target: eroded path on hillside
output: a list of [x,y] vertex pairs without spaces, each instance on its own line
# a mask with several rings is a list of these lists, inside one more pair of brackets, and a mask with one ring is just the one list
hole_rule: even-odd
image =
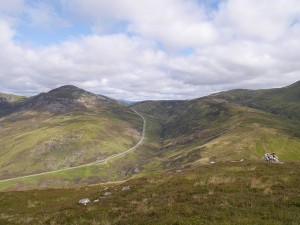
[[127,154],[133,151],[143,143],[145,135],[146,123],[146,121],[144,117],[139,112],[132,108],[131,108],[138,116],[142,118],[143,122],[143,126],[142,135],[140,139],[134,146],[127,150],[123,152],[116,154],[110,156],[104,159],[90,163],[84,164],[78,166],[70,167],[62,169],[45,172],[28,175],[12,178],[1,180],[0,179],[0,183],[3,182],[21,179],[39,176],[51,174],[59,172],[71,170],[84,167],[90,166],[98,164],[105,164],[109,161],[113,159]]

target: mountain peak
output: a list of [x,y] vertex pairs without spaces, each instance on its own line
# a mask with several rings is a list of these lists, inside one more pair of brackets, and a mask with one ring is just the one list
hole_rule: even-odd
[[109,99],[103,96],[99,96],[85,90],[72,85],[65,85],[54,89],[46,93],[42,93],[29,99],[25,102],[23,104],[24,107],[27,108],[46,110],[52,112],[61,112],[70,111],[76,109],[82,109],[80,110],[89,109],[95,109],[103,106],[107,103],[103,103],[103,101],[108,101]]
[[82,89],[76,86],[72,85],[65,85],[61,86],[51,90],[50,92],[54,91],[63,90],[82,90]]
[[48,95],[49,95],[53,97],[61,98],[76,99],[84,95],[95,95],[85,90],[72,85],[65,85],[60,87],[59,87],[52,90],[45,94]]

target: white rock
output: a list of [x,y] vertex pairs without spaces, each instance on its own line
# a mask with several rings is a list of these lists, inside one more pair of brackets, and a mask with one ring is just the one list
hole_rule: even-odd
[[278,158],[275,153],[265,153],[264,157],[262,158],[266,161],[267,161],[275,163],[279,163],[280,162]]
[[105,192],[103,195],[106,197],[110,196],[111,194],[111,192]]
[[130,190],[130,186],[124,186],[123,188],[122,186],[122,191],[125,191]]
[[90,201],[88,198],[84,198],[84,199],[79,200],[79,204],[84,204],[85,205],[91,202]]

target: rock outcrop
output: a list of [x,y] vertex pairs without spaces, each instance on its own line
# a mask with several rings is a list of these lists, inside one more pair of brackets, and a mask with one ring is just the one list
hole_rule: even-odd
[[263,160],[274,163],[278,163],[280,162],[277,156],[276,157],[276,153],[265,153],[264,158],[263,156]]

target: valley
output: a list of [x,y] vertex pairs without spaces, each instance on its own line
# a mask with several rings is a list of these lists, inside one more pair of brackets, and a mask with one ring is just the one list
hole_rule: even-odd
[[[27,190],[33,188],[67,188],[83,185],[122,180],[137,176],[145,176],[154,172],[180,170],[192,165],[197,166],[208,165],[212,161],[219,162],[237,160],[260,160],[265,152],[276,152],[281,160],[299,160],[300,139],[300,123],[297,116],[298,110],[297,98],[292,96],[299,96],[299,82],[290,86],[273,90],[265,90],[269,95],[264,95],[264,102],[269,101],[272,106],[288,109],[288,111],[281,110],[280,114],[274,112],[272,107],[268,110],[260,108],[261,96],[256,97],[262,90],[254,91],[250,96],[248,90],[231,91],[191,100],[182,101],[145,101],[126,106],[103,96],[99,97],[72,86],[66,86],[22,101],[14,105],[16,112],[2,117],[1,122],[3,148],[1,152],[1,160],[6,163],[1,165],[2,176],[0,190]],[[255,107],[247,106],[248,102],[257,102]],[[80,104],[74,102],[78,95],[83,100],[79,100]],[[138,168],[139,174],[133,173],[134,168]],[[46,104],[42,101],[47,101],[52,104]],[[272,103],[276,98],[276,105]]]
[[[2,100],[0,124],[0,140],[2,148],[0,154],[0,195],[1,203],[0,224],[119,224],[218,224],[279,224],[296,224],[299,219],[299,184],[300,136],[299,103],[300,87],[298,82],[292,85],[278,89],[252,91],[246,90],[235,90],[190,100],[170,101],[146,101],[125,105],[107,97],[95,95],[73,86],[64,86],[36,96],[13,101]],[[275,152],[282,163],[276,164],[262,161],[262,157],[267,152]],[[77,204],[81,198],[88,198],[93,201],[85,206]],[[129,186],[127,192],[122,189]]]

